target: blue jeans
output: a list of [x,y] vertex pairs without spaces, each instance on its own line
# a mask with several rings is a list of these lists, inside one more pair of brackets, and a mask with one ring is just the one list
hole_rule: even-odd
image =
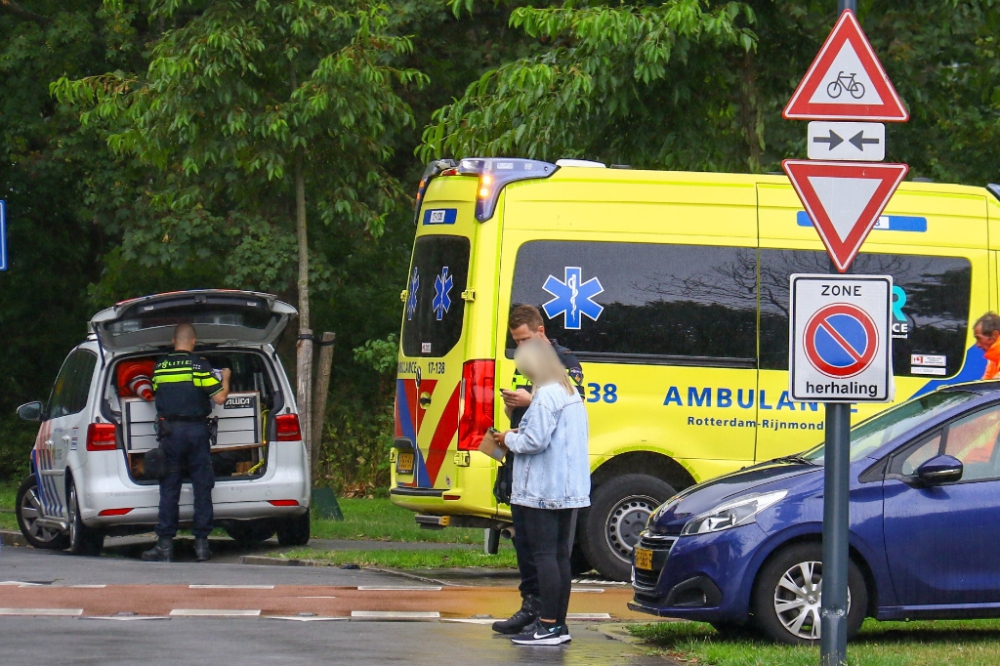
[[197,538],[206,538],[213,529],[213,508],[211,492],[214,485],[214,474],[212,466],[208,429],[203,423],[172,422],[172,433],[159,443],[164,452],[166,460],[167,474],[159,483],[160,497],[156,534],[161,537],[173,538],[178,530],[180,493],[186,473],[191,482],[194,494],[193,534]]

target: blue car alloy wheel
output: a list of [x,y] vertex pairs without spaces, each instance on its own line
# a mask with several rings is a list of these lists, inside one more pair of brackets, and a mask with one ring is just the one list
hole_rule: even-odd
[[[773,640],[792,645],[815,645],[820,639],[820,616],[822,581],[822,551],[820,543],[810,542],[790,546],[776,553],[760,571],[753,595],[754,616],[759,627]],[[857,634],[866,614],[868,595],[863,575],[852,561],[849,565],[848,616],[848,640]]]

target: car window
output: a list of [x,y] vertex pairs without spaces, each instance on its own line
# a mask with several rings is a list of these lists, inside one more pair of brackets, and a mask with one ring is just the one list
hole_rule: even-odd
[[951,424],[947,429],[944,453],[953,456],[962,462],[964,467],[962,481],[970,481],[997,478],[995,450],[1000,429],[1000,407],[993,407],[963,418]]
[[908,476],[914,475],[919,466],[939,454],[942,441],[942,434],[939,432],[929,439],[912,449],[898,460],[893,466],[891,472]]
[[[540,308],[548,336],[593,360],[620,357],[656,357],[688,363],[733,365],[756,367],[756,250],[752,248],[636,243],[558,241],[531,241],[521,246],[517,252],[510,305],[530,304]],[[514,349],[513,339],[508,336],[507,349]]]
[[993,406],[955,420],[929,438],[908,448],[905,452],[897,455],[890,466],[889,473],[912,476],[923,463],[938,455],[951,455],[963,463],[962,482],[987,480],[1000,478],[997,465],[997,442],[1000,437],[1000,406]]
[[48,420],[78,413],[86,407],[88,401],[91,382],[98,357],[87,350],[76,350],[69,355],[63,365],[53,387],[46,412]]
[[465,302],[461,295],[467,289],[470,249],[470,239],[459,236],[433,235],[418,238],[415,243],[408,281],[408,295],[405,309],[402,336],[403,354],[412,357],[442,357],[454,348],[462,337]]

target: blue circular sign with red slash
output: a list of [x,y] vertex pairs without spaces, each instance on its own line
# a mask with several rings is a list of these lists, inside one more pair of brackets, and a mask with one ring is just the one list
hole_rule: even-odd
[[835,303],[822,308],[813,315],[806,325],[804,333],[804,351],[809,362],[822,373],[833,378],[847,378],[857,375],[869,367],[875,358],[879,343],[877,328],[869,315],[858,307],[844,303]]

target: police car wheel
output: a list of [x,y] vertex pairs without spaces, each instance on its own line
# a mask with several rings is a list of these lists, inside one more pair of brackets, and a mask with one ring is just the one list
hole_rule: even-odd
[[57,530],[43,527],[35,523],[43,512],[36,478],[33,474],[26,477],[19,486],[16,496],[16,517],[21,533],[32,547],[42,549],[64,550],[68,544],[68,537]]
[[267,519],[258,519],[260,520],[232,521],[224,525],[224,529],[233,540],[241,544],[256,544],[265,541],[275,534],[275,527],[271,520]]
[[68,550],[75,555],[99,556],[103,550],[104,534],[101,530],[88,527],[84,524],[80,515],[78,499],[75,485],[71,480],[67,493],[67,505],[69,516],[69,539]]
[[284,546],[303,546],[309,543],[311,525],[310,516],[310,512],[306,510],[303,514],[289,518],[280,520],[277,526],[277,536],[279,545]]
[[613,478],[594,488],[591,494],[591,507],[586,517],[585,530],[580,534],[581,548],[592,566],[606,578],[621,581],[630,581],[633,548],[651,512],[675,493],[672,486],[658,478],[644,474],[629,474]]

